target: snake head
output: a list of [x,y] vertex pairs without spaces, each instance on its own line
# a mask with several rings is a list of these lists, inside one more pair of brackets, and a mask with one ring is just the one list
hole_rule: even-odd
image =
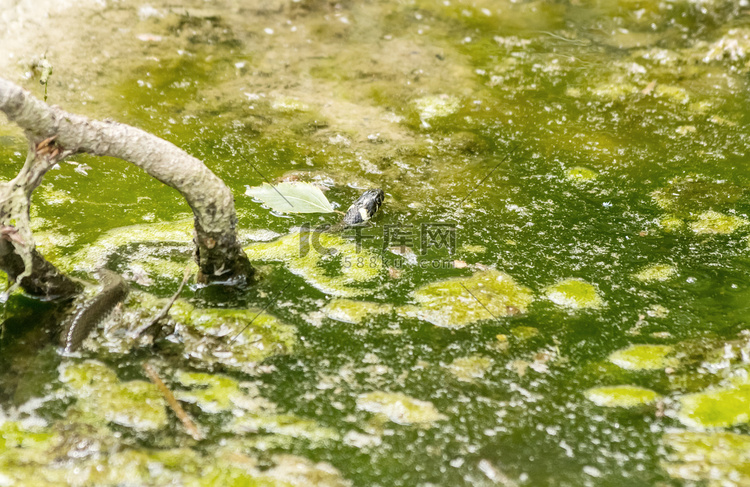
[[384,201],[384,192],[380,189],[372,189],[366,191],[350,206],[343,219],[343,223],[349,226],[361,224],[371,219],[376,213]]

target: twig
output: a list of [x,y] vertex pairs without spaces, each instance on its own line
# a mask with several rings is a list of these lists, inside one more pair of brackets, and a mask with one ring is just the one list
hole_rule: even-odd
[[[242,328],[229,342],[230,345],[254,322],[256,318],[266,310],[275,301],[271,300],[258,312],[256,314],[245,327]],[[288,288],[292,281],[286,284],[284,288],[277,294],[279,296]]]
[[460,206],[489,178],[499,166],[507,160],[516,150],[520,146],[520,142],[516,142],[501,160],[491,169],[487,175],[482,178],[479,182],[475,184],[474,188],[460,201],[459,206]]
[[169,301],[151,321],[137,329],[131,335],[133,339],[137,339],[139,337],[145,332],[167,316],[170,309],[181,293],[185,285],[193,274],[191,270],[191,265],[187,265],[184,271],[183,279],[176,292]]
[[496,321],[498,318],[473,294],[463,283],[458,283],[477,301]]
[[181,422],[190,436],[197,441],[201,441],[205,438],[196,425],[161,379],[156,371],[148,362],[142,364],[144,370],[151,380],[157,387],[167,401],[170,407]]

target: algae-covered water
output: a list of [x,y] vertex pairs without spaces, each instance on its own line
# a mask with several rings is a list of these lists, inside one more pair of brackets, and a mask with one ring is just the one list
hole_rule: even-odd
[[[61,269],[94,284],[94,270],[103,265],[124,275],[133,289],[123,309],[97,329],[79,353],[63,357],[54,338],[61,317],[55,306],[14,293],[4,305],[0,357],[0,485],[411,486],[750,485],[750,242],[747,83],[750,66],[750,10],[746,2],[717,0],[423,1],[336,2],[271,0],[247,2],[101,3],[48,7],[48,15],[25,15],[23,1],[6,8],[2,74],[41,96],[42,56],[53,66],[47,100],[75,113],[129,123],[164,137],[202,160],[234,190],[242,243],[258,270],[258,282],[246,289],[188,286],[171,311],[171,322],[152,345],[128,337],[176,291],[192,252],[190,208],[178,195],[122,161],[77,155],[49,174],[33,198],[32,218],[38,249]],[[367,188],[383,188],[386,202],[368,227],[336,234],[305,234],[304,225],[334,224],[339,214],[279,214],[243,193],[267,180],[315,182],[340,211]],[[11,179],[24,163],[25,142],[19,130],[4,121],[0,128],[0,176]],[[205,439],[193,440],[141,367],[149,362],[191,415]]]

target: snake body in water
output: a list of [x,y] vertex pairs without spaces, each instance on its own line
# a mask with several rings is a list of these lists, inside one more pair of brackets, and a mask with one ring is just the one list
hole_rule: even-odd
[[97,273],[102,289],[98,294],[86,303],[69,319],[65,323],[61,337],[61,344],[65,352],[74,352],[95,327],[114,310],[114,308],[126,298],[129,291],[128,285],[122,276],[108,269],[99,269]]
[[[94,328],[110,314],[127,297],[129,290],[128,284],[121,275],[107,269],[99,269],[97,273],[102,289],[97,295],[87,302],[70,318],[65,323],[61,337],[61,345],[66,353],[73,352],[78,349]],[[329,232],[334,232],[365,223],[373,217],[383,203],[384,193],[380,188],[366,191],[351,205],[341,221],[327,230]]]

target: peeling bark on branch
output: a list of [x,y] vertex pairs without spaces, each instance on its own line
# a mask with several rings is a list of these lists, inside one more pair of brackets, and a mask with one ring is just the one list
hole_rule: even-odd
[[[43,297],[50,299],[69,297],[79,292],[82,287],[63,274],[50,263],[43,258],[35,249],[31,251],[31,273],[27,276],[21,277],[20,282],[21,287],[31,295]],[[12,244],[4,239],[0,239],[0,270],[4,271],[14,280],[23,274],[25,269],[25,263]]]
[[[206,283],[250,278],[254,272],[236,237],[236,218],[233,195],[227,186],[198,159],[191,156],[171,143],[137,128],[116,122],[91,120],[83,116],[68,113],[55,106],[49,106],[15,84],[0,78],[0,111],[23,129],[32,145],[39,153],[38,144],[54,136],[55,149],[43,151],[44,158],[49,162],[51,154],[54,158],[53,165],[68,155],[79,153],[116,157],[136,165],[161,182],[177,190],[186,199],[195,216],[195,232],[196,258],[199,268],[199,282]],[[33,190],[39,183],[46,168],[39,169],[27,160],[27,173],[37,173],[35,181],[25,180],[21,182]]]

